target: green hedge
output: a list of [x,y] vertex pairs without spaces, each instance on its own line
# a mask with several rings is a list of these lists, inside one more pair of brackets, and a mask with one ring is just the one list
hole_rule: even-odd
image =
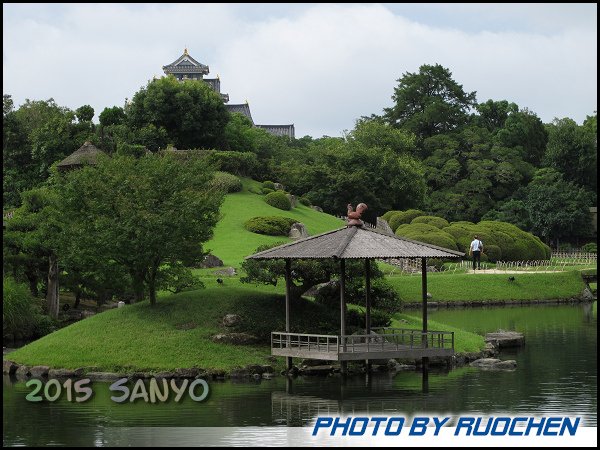
[[264,195],[270,194],[271,192],[275,192],[275,190],[270,188],[267,188],[263,187],[262,189],[261,187],[261,193]]
[[248,220],[244,223],[244,227],[248,230],[254,233],[277,236],[287,236],[291,227],[291,225],[298,221],[295,219],[278,216],[257,216],[259,217],[254,217]]
[[382,219],[386,220],[389,224],[389,221],[392,215],[396,213],[401,212],[401,211],[396,210],[392,210],[383,214]]
[[597,253],[597,243],[595,242],[589,242],[591,243],[587,243],[581,247],[581,252]]
[[424,223],[411,223],[411,224],[399,226],[396,231],[396,235],[410,239],[426,243],[453,250],[458,250],[455,239],[449,234],[432,225]]
[[239,192],[242,190],[242,183],[240,179],[236,176],[227,172],[217,171],[215,174],[211,184],[213,187],[224,191],[228,193]]
[[392,230],[395,232],[398,227],[402,224],[410,224],[413,219],[424,214],[422,211],[414,209],[409,209],[409,210],[397,212],[388,217],[391,219],[388,222]]
[[434,216],[419,216],[414,218],[411,222],[411,224],[416,223],[421,223],[428,224],[434,226],[439,229],[443,229],[443,228],[448,226],[449,222],[445,219],[440,217]]
[[256,154],[251,152],[222,151],[212,150],[201,151],[202,154],[206,155],[209,162],[214,164],[218,170],[231,173],[240,176],[244,176],[253,177],[258,175],[260,164]]
[[280,191],[276,191],[270,193],[265,196],[265,202],[270,205],[276,208],[284,210],[291,210],[291,203],[287,196],[284,192]]

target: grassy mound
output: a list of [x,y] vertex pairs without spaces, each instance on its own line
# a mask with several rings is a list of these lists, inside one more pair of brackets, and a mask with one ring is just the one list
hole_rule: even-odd
[[[245,257],[252,254],[258,246],[281,241],[282,237],[259,235],[251,232],[244,228],[244,223],[251,218],[258,216],[281,216],[282,211],[265,203],[264,196],[252,193],[250,189],[260,191],[261,183],[248,179],[242,179],[244,189],[240,192],[227,195],[221,210],[222,217],[215,227],[213,239],[205,244],[205,249],[211,249],[213,254],[223,260],[225,265],[239,267]],[[318,212],[304,205],[300,204],[294,208],[285,212],[285,216],[293,219],[304,224],[311,235],[322,233],[344,226],[344,221],[328,214]]]

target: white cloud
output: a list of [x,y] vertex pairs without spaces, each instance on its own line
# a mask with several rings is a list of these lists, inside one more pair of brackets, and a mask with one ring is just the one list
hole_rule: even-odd
[[[17,105],[26,98],[43,99],[54,97],[59,104],[73,108],[90,103],[98,114],[105,106],[120,105],[154,75],[162,75],[162,66],[175,60],[187,44],[192,56],[211,67],[211,76],[220,75],[223,92],[229,93],[232,103],[249,100],[255,121],[262,124],[295,123],[297,135],[338,136],[362,115],[378,114],[391,103],[393,89],[404,72],[417,72],[420,65],[438,63],[452,70],[454,79],[468,91],[477,91],[478,101],[506,99],[534,111],[547,123],[555,117],[571,117],[580,122],[596,109],[597,83],[597,21],[586,20],[581,27],[575,26],[566,6],[559,8],[568,26],[549,32],[558,15],[547,13],[535,19],[541,31],[481,31],[461,30],[455,23],[428,25],[391,12],[393,8],[380,5],[313,5],[286,16],[279,10],[277,16],[246,20],[235,5],[180,5],[152,4],[148,6],[103,5],[69,5],[53,17],[38,11],[36,15],[11,7],[9,19],[5,13],[3,52],[4,93],[12,94]],[[534,15],[539,7],[529,5],[513,13]],[[481,6],[474,8],[474,18],[482,15]],[[468,19],[468,9],[462,5],[460,10]],[[500,18],[508,21],[508,12]]]

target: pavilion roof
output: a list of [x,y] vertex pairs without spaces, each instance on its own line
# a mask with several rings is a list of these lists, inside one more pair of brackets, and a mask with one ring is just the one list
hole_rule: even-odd
[[247,259],[323,259],[327,258],[356,259],[372,258],[377,259],[400,258],[456,258],[464,256],[464,253],[417,241],[393,235],[389,235],[370,228],[352,226],[331,231],[299,240],[263,251],[247,257]]
[[58,168],[65,169],[72,167],[77,167],[85,165],[83,164],[88,164],[92,165],[96,164],[96,161],[99,154],[103,154],[104,152],[96,147],[90,142],[86,141],[80,148],[64,159],[59,163],[57,165]]

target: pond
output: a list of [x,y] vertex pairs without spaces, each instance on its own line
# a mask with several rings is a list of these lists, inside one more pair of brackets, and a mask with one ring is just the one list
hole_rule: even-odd
[[31,389],[5,375],[3,386],[3,445],[47,445],[102,445],[105,430],[115,427],[220,427],[255,426],[306,426],[319,414],[339,415],[361,413],[387,415],[442,414],[455,416],[466,413],[473,415],[514,414],[542,416],[554,414],[582,418],[582,426],[597,427],[597,320],[591,304],[578,305],[566,305],[464,309],[443,309],[430,311],[430,319],[480,333],[503,329],[524,332],[527,344],[521,348],[501,352],[500,359],[516,359],[518,368],[514,371],[488,372],[468,367],[459,368],[449,371],[430,369],[425,386],[422,373],[415,371],[352,376],[344,379],[338,376],[320,377],[299,377],[292,381],[280,376],[258,382],[209,382],[210,394],[207,400],[198,403],[184,397],[183,401],[151,404],[138,400],[134,403],[121,404],[110,401],[109,383],[94,383],[92,399],[83,403],[67,402],[64,397],[55,402],[30,403],[25,398]]

